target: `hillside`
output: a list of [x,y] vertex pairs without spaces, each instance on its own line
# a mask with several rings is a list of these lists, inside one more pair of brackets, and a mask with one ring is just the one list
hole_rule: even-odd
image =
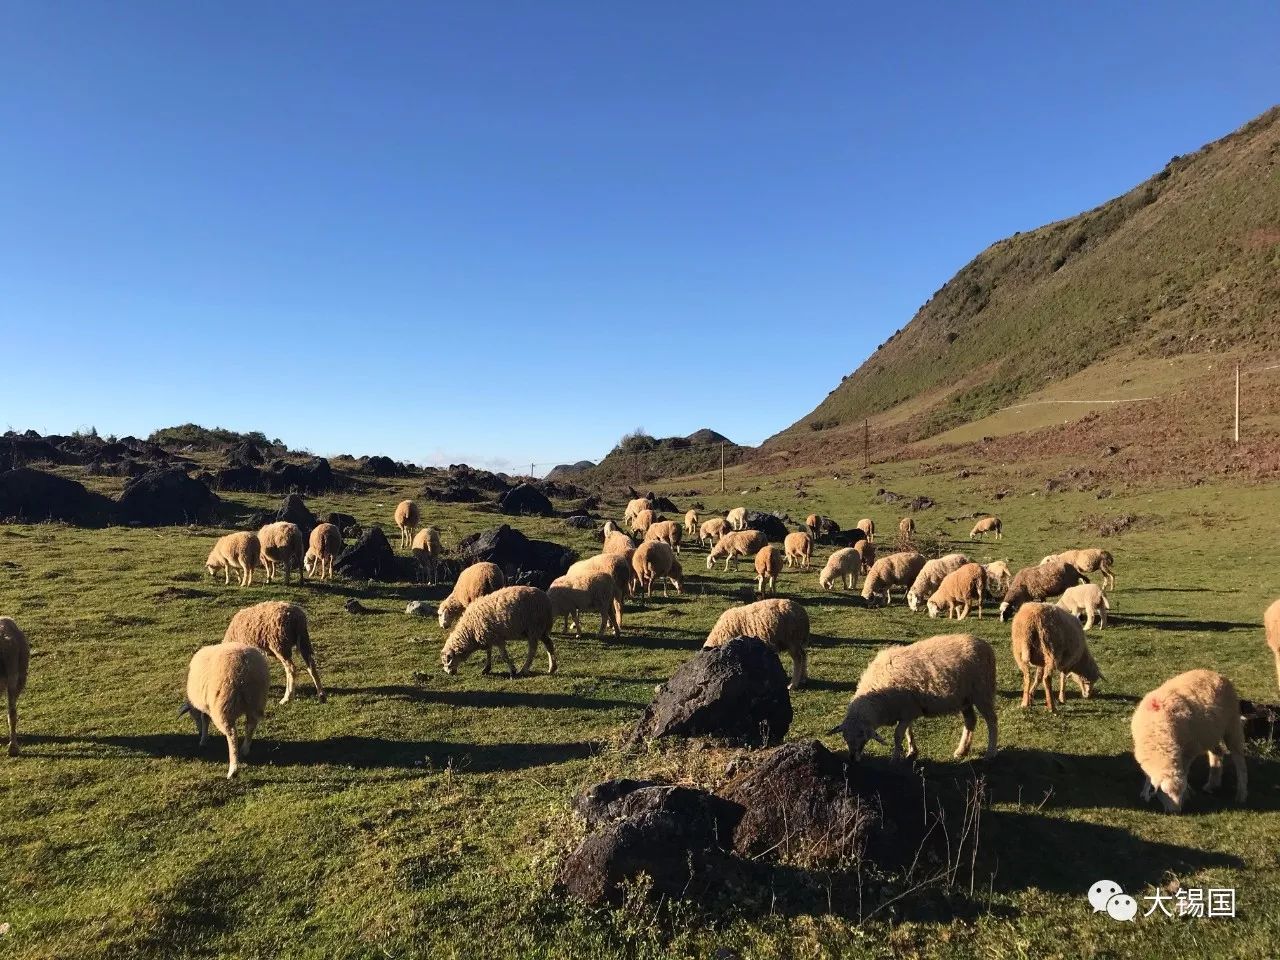
[[[1205,352],[1245,360],[1273,355],[1280,324],[1280,110],[1277,106],[1230,135],[1188,155],[1173,158],[1161,171],[1121,196],[1077,216],[1001,240],[982,252],[930,298],[909,322],[831,392],[815,410],[761,446],[765,455],[785,449],[795,455],[861,452],[863,418],[871,418],[873,429],[891,429],[897,442],[914,442],[980,419],[1105,361],[1119,366]],[[1145,385],[1135,378],[1130,391]]]
[[548,477],[552,479],[564,479],[580,485],[599,489],[644,483],[654,479],[684,476],[720,467],[722,452],[726,467],[738,464],[753,449],[739,445],[714,430],[703,428],[687,436],[656,438],[639,430],[625,436],[597,465],[582,468],[577,463],[571,467],[557,467]]

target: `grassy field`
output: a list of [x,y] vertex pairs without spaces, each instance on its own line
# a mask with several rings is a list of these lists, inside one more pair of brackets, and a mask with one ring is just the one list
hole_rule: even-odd
[[[237,589],[205,577],[201,565],[217,529],[79,529],[53,525],[0,527],[0,613],[16,617],[33,643],[30,684],[20,704],[24,755],[2,759],[0,957],[57,957],[708,956],[725,947],[745,957],[965,957],[1272,956],[1280,937],[1280,853],[1275,845],[1280,769],[1273,752],[1251,753],[1248,806],[1197,794],[1187,815],[1171,818],[1137,802],[1140,775],[1129,754],[1128,717],[1142,692],[1194,665],[1223,670],[1246,697],[1276,699],[1275,674],[1259,628],[1264,604],[1280,594],[1279,488],[1164,490],[1100,501],[1087,494],[1015,493],[998,505],[1007,533],[1004,543],[974,548],[975,559],[1007,557],[1020,566],[1066,546],[1106,545],[1118,558],[1112,625],[1089,640],[1106,678],[1092,701],[1072,700],[1054,716],[1018,708],[1019,677],[1008,653],[1008,628],[991,617],[967,627],[995,644],[999,658],[1001,754],[992,762],[952,762],[958,718],[921,722],[917,730],[926,773],[971,769],[990,785],[973,901],[956,919],[896,921],[781,909],[767,899],[712,914],[693,906],[593,912],[556,899],[549,890],[558,859],[579,833],[568,803],[581,786],[621,772],[653,771],[715,785],[728,752],[675,746],[625,758],[613,746],[670,671],[694,652],[721,610],[744,596],[753,574],[706,572],[701,550],[685,550],[686,594],[628,606],[623,643],[559,637],[561,672],[513,680],[480,675],[476,657],[454,678],[440,672],[438,625],[404,615],[408,599],[439,600],[448,588],[350,583]],[[236,608],[272,597],[306,604],[330,702],[319,704],[303,673],[296,702],[276,705],[283,678],[273,665],[273,699],[240,779],[225,781],[225,745],[215,739],[199,751],[189,719],[177,717],[187,662],[196,646],[217,641]],[[923,534],[963,535],[970,524],[944,520],[991,507],[974,483],[896,463],[869,482],[781,474],[762,480],[731,470],[731,494],[712,494],[709,480],[673,483],[676,502],[823,512],[848,525],[868,514],[887,532],[902,513],[874,497],[876,487],[934,496],[939,506],[917,517]],[[943,632],[945,626],[899,607],[867,611],[816,589],[816,571],[784,574],[781,591],[807,603],[814,625],[809,688],[795,694],[791,738],[830,737],[863,667],[879,646]],[[1141,897],[1156,885],[1237,888],[1237,919],[1139,918],[1128,925],[1090,912],[1084,891],[1105,877]],[[417,486],[407,480],[354,496],[314,497],[310,506],[385,524],[395,502]],[[469,508],[425,506],[449,544],[500,519]],[[594,553],[592,538],[552,520],[518,520],[519,528]],[[1095,524],[1119,513],[1137,517],[1127,533],[1101,540]],[[374,612],[353,617],[341,605],[354,595]],[[246,508],[270,505],[267,498],[233,494]]]

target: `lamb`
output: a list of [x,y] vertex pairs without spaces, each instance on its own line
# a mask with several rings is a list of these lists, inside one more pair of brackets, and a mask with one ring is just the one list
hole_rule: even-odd
[[654,540],[643,543],[635,552],[632,558],[632,567],[639,587],[643,587],[646,597],[651,596],[654,581],[660,578],[663,582],[663,595],[667,597],[667,582],[670,581],[678,593],[682,592],[682,570],[679,563],[669,545],[661,541]]
[[914,519],[910,517],[906,517],[901,520],[899,524],[899,535],[902,540],[906,542],[910,542],[916,531],[916,527]]
[[252,532],[237,532],[223,536],[218,540],[208,556],[205,567],[211,577],[219,570],[224,571],[224,584],[228,585],[232,569],[239,572],[241,587],[252,585],[254,571],[260,565],[261,545],[257,534]]
[[263,526],[257,534],[261,549],[258,563],[267,570],[267,582],[272,583],[278,565],[284,565],[284,583],[289,584],[291,574],[296,568],[300,583],[304,581],[305,548],[301,529],[294,523],[287,521],[277,521]]
[[[1077,618],[1065,610],[1051,604],[1031,602],[1023,605],[1013,619],[1011,643],[1013,658],[1023,676],[1022,708],[1029,708],[1035,686],[1042,681],[1048,711],[1054,712],[1055,708],[1050,688],[1050,679],[1054,670],[1059,671],[1058,703],[1065,703],[1065,677],[1069,672],[1074,676],[1086,700],[1092,695],[1093,686],[1101,679],[1101,674],[1090,652],[1081,626]],[[1037,668],[1033,678],[1030,667]]]
[[636,580],[632,562],[634,550],[621,554],[601,554],[578,561],[571,565],[566,573],[567,577],[580,576],[589,573],[603,572],[609,574],[614,580],[620,592],[634,597]]
[[412,542],[411,551],[421,569],[425,582],[429,585],[436,584],[440,561],[443,555],[443,549],[438,530],[432,526],[426,526],[416,533]]
[[[262,651],[245,643],[226,643],[202,647],[196,651],[189,664],[185,700],[178,714],[191,713],[202,745],[206,743],[210,721],[226,737],[229,755],[228,779],[236,777],[241,757],[249,757],[253,733],[265,713],[269,681],[268,661]],[[243,716],[245,729],[242,747],[238,743],[236,724]]]
[[1239,698],[1231,682],[1217,672],[1198,668],[1175,676],[1144,697],[1134,712],[1131,723],[1134,757],[1146,777],[1140,796],[1144,801],[1157,794],[1166,812],[1177,813],[1181,811],[1189,789],[1188,780],[1190,765],[1196,755],[1206,752],[1210,766],[1205,791],[1214,791],[1221,785],[1223,746],[1230,753],[1236,776],[1236,802],[1243,804],[1247,798],[1247,775]]
[[861,558],[855,546],[834,551],[829,557],[819,576],[819,584],[823,590],[831,590],[837,580],[842,581],[845,589],[853,589],[857,576],[861,569]]
[[737,558],[753,555],[763,547],[768,545],[767,535],[760,531],[750,530],[728,532],[717,542],[708,555],[706,563],[707,569],[712,569],[717,560],[724,559],[726,572],[728,572],[731,561],[736,567]]
[[1105,629],[1109,604],[1101,587],[1091,583],[1073,586],[1063,593],[1057,605],[1078,618],[1082,612],[1086,617],[1085,630],[1091,630],[1097,617],[1100,623],[1099,629]]
[[19,756],[20,750],[17,734],[17,701],[25,687],[28,675],[30,652],[29,642],[15,621],[8,617],[0,617],[0,677],[4,681],[7,697],[9,741],[8,746],[8,756],[13,757]]
[[696,509],[690,509],[685,513],[684,528],[684,534],[691,538],[697,534],[699,527],[699,518]]
[[1103,574],[1103,590],[1114,590],[1115,580],[1113,571],[1114,561],[1112,554],[1108,551],[1096,548],[1070,550],[1044,558],[1040,563],[1045,564],[1055,559],[1072,565],[1084,575],[1098,570]]
[[233,616],[224,634],[223,644],[245,644],[273,655],[283,667],[285,675],[285,691],[280,703],[287,703],[293,696],[295,681],[293,652],[296,647],[315,686],[320,702],[326,700],[309,635],[308,619],[303,608],[298,604],[279,601],[267,601],[242,609]]
[[858,521],[855,528],[861,530],[865,535],[868,541],[874,543],[875,537],[875,525],[873,520],[869,518],[863,518]]
[[[529,673],[540,641],[548,652],[548,673],[555,673],[557,666],[555,649],[550,635],[554,620],[550,598],[543,591],[527,586],[508,586],[479,598],[465,609],[441,651],[441,663],[445,673],[456,674],[460,665],[475,651],[483,649],[486,654],[485,675],[492,671],[492,651],[496,648],[507,665],[511,678]],[[528,642],[527,656],[521,670],[517,671],[507,649],[508,644],[523,638]]]
[[877,560],[868,572],[861,594],[865,599],[870,600],[883,593],[886,605],[891,605],[892,601],[891,592],[893,587],[900,586],[905,589],[914,582],[927,560],[923,555],[913,551],[908,551],[890,554]]
[[982,620],[983,604],[986,582],[986,570],[981,564],[969,563],[948,574],[927,601],[927,606],[930,618],[936,618],[939,612],[946,610],[949,620],[954,612],[958,621],[967,618],[972,603],[976,601],[978,608],[978,618]]
[[482,561],[467,567],[460,573],[450,594],[438,607],[438,621],[442,629],[449,630],[458,620],[466,608],[479,598],[503,589],[506,585],[505,577],[500,567],[493,563]]
[[607,534],[604,540],[602,552],[608,554],[623,554],[634,550],[636,545],[633,539],[626,534],[619,531],[614,531]]
[[852,760],[859,760],[867,742],[872,739],[887,745],[877,728],[892,723],[896,723],[892,759],[901,759],[904,736],[908,758],[915,758],[916,750],[910,727],[917,718],[962,713],[964,727],[954,757],[961,758],[969,752],[978,712],[985,721],[988,737],[986,758],[993,758],[997,750],[996,679],[996,656],[989,643],[969,634],[951,634],[927,638],[905,646],[890,647],[879,652],[864,671],[842,722],[830,732],[843,734]]
[[927,599],[941,584],[946,576],[970,562],[965,554],[953,553],[926,562],[908,590],[906,596],[907,604],[912,611],[917,611],[923,606]]
[[1006,611],[1029,601],[1045,601],[1060,595],[1071,587],[1088,581],[1072,565],[1057,561],[1020,569],[1010,583],[999,608],[1000,621],[1004,621]]
[[553,581],[546,592],[551,604],[553,618],[564,617],[566,630],[571,620],[574,634],[580,636],[581,630],[579,615],[582,610],[597,610],[601,619],[599,639],[605,640],[606,627],[611,628],[615,638],[621,638],[622,594],[612,576],[605,572],[588,572],[573,576],[568,574]]
[[680,547],[683,529],[676,521],[664,520],[656,522],[649,527],[645,534],[645,540],[650,541],[655,540],[667,543],[676,553],[680,553]]
[[742,507],[737,507],[728,511],[726,515],[726,519],[730,527],[734,531],[741,531],[745,529],[746,525],[745,518],[746,508]]
[[420,523],[420,511],[415,501],[406,499],[400,502],[395,509],[393,519],[400,532],[400,548],[409,547]]
[[993,516],[987,516],[978,520],[971,530],[969,536],[970,540],[979,539],[985,539],[986,533],[993,533],[996,540],[1002,539],[1002,524],[1000,518]]
[[722,537],[732,529],[726,519],[722,517],[714,517],[702,523],[699,529],[699,539],[702,544],[713,545]]
[[794,532],[787,535],[784,541],[786,564],[790,568],[793,564],[803,569],[809,569],[813,548],[813,535],[807,532]]
[[987,586],[988,596],[994,599],[1002,597],[1007,590],[1012,578],[1007,560],[997,560],[984,565],[987,576]]
[[624,523],[631,523],[637,514],[644,510],[651,509],[653,501],[646,497],[635,498],[628,502],[624,512]]
[[1280,598],[1269,606],[1264,615],[1264,626],[1266,641],[1274,655],[1276,667],[1278,684],[1280,684]]
[[645,509],[636,514],[631,523],[632,533],[637,534],[644,535],[651,526],[660,519],[657,513],[650,509]]
[[793,666],[792,678],[788,689],[799,689],[807,681],[807,649],[810,633],[810,621],[806,610],[801,604],[789,599],[770,598],[728,609],[720,616],[707,637],[702,649],[717,647],[738,636],[748,636],[760,639],[780,655],[785,651],[790,655]]
[[771,545],[767,545],[756,552],[754,564],[757,575],[757,594],[762,596],[768,593],[776,593],[776,579],[782,570],[784,562],[784,555],[782,550]]
[[333,580],[333,566],[344,545],[342,534],[337,526],[331,523],[320,523],[310,533],[308,550],[304,558],[304,568],[307,574],[318,577],[322,581],[326,579]]

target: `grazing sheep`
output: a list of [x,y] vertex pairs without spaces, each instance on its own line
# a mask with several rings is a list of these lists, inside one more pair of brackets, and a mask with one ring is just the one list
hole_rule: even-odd
[[838,524],[826,516],[814,514],[810,514],[806,519],[806,528],[815,543],[821,542],[823,538],[839,533],[840,529]]
[[993,516],[987,516],[978,520],[971,530],[969,536],[970,540],[979,539],[985,539],[986,533],[993,533],[996,540],[1002,539],[1002,524],[1000,518]]
[[875,562],[877,557],[877,552],[875,544],[870,541],[865,539],[855,542],[851,547],[856,551],[861,561],[861,573],[868,572]]
[[1113,571],[1114,561],[1112,554],[1108,551],[1096,548],[1070,550],[1046,557],[1040,563],[1045,564],[1055,559],[1072,565],[1084,575],[1096,571],[1103,573],[1103,590],[1114,590],[1115,580]]
[[771,545],[766,545],[755,554],[754,565],[757,576],[757,594],[762,596],[768,593],[776,593],[776,578],[781,573],[784,563],[784,554],[782,550]]
[[630,524],[641,511],[652,508],[652,501],[646,497],[642,497],[629,500],[624,512],[624,523]]
[[754,637],[764,642],[777,653],[787,652],[792,659],[793,673],[789,689],[798,689],[807,681],[807,648],[810,632],[809,617],[804,607],[795,601],[787,599],[771,598],[728,609],[720,616],[707,637],[702,649],[717,647],[738,636]]
[[607,534],[604,540],[602,552],[608,554],[622,554],[634,550],[636,546],[635,541],[628,535],[619,531],[614,531]]
[[279,661],[285,672],[285,691],[280,703],[287,703],[293,696],[295,681],[293,652],[296,647],[317,690],[318,699],[322,702],[326,700],[309,635],[308,621],[305,611],[300,605],[281,601],[266,601],[238,611],[232,618],[224,634],[223,644],[245,644],[269,653]]
[[809,569],[813,548],[813,534],[806,532],[794,532],[788,534],[784,541],[786,564],[789,568],[794,564],[802,569]]
[[634,551],[623,554],[601,554],[578,561],[571,565],[564,576],[571,577],[580,576],[590,573],[602,572],[611,575],[620,592],[629,596],[634,596],[636,583],[632,562]]
[[1004,621],[1006,611],[1029,601],[1046,601],[1063,593],[1072,586],[1088,581],[1070,564],[1053,561],[1048,563],[1021,569],[1012,579],[999,608],[1000,621]]
[[1099,629],[1105,629],[1109,604],[1101,587],[1092,583],[1075,585],[1064,592],[1056,605],[1078,618],[1082,613],[1086,616],[1085,631],[1091,630],[1096,617],[1100,624]]
[[914,536],[916,531],[915,520],[909,516],[901,520],[899,524],[899,535],[902,540],[909,542]]
[[308,575],[317,576],[319,580],[333,579],[333,565],[344,546],[342,534],[336,525],[325,522],[317,525],[312,531],[309,537],[309,547],[304,559],[304,569]]
[[656,522],[649,527],[645,534],[645,540],[657,540],[667,543],[675,552],[679,554],[683,530],[676,521],[668,520]]
[[706,563],[707,569],[712,569],[717,560],[724,559],[726,573],[729,569],[730,563],[736,564],[739,557],[752,556],[763,547],[768,545],[768,537],[764,532],[752,530],[741,530],[725,534],[712,549],[708,555]]
[[11,757],[19,756],[20,751],[17,734],[17,700],[25,688],[29,668],[30,650],[27,638],[12,618],[0,616],[0,677],[4,682],[7,698],[9,742],[7,754]]
[[887,555],[877,560],[868,572],[861,594],[865,599],[870,600],[883,593],[886,605],[891,605],[892,600],[891,593],[893,587],[900,586],[906,589],[912,584],[927,561],[922,554],[912,551],[906,551]]
[[742,507],[737,507],[728,511],[726,515],[726,519],[730,527],[734,531],[741,531],[745,529],[746,525],[745,520],[746,508]]
[[855,546],[836,550],[829,557],[819,576],[819,583],[822,589],[831,590],[835,582],[842,581],[845,589],[853,589],[862,565],[861,556]]
[[631,521],[631,529],[633,534],[644,535],[653,524],[659,521],[659,515],[654,511],[649,509],[639,511]]
[[304,540],[300,527],[288,521],[277,521],[263,526],[257,534],[261,546],[259,564],[267,570],[267,583],[273,582],[278,565],[284,565],[284,583],[288,585],[292,571],[297,570],[300,583],[304,581],[304,569],[305,553]]
[[420,514],[418,506],[415,501],[405,499],[396,506],[393,517],[394,521],[400,532],[400,548],[409,547],[420,523]]
[[875,537],[875,524],[873,520],[869,518],[863,518],[858,521],[855,528],[861,530],[865,535],[868,541],[874,543]]
[[[226,737],[229,755],[228,780],[237,774],[240,757],[249,757],[253,733],[265,713],[269,682],[268,662],[261,650],[246,644],[226,643],[202,647],[196,651],[189,664],[185,701],[178,714],[191,713],[202,745],[206,743],[210,721]],[[238,744],[236,724],[242,716],[245,722],[243,745]]]
[[979,712],[985,721],[988,737],[986,756],[990,760],[997,750],[996,679],[996,656],[989,643],[969,634],[951,634],[927,638],[905,646],[890,647],[879,652],[863,673],[842,723],[830,732],[843,734],[852,760],[859,759],[869,739],[887,745],[877,728],[892,723],[896,724],[892,755],[894,760],[901,759],[904,736],[909,759],[917,754],[910,727],[917,718],[962,713],[964,727],[954,756],[959,759],[968,753]]
[[252,585],[254,571],[259,565],[261,553],[261,545],[257,534],[252,532],[237,532],[220,537],[208,556],[205,567],[211,577],[219,570],[224,571],[224,583],[229,585],[230,574],[232,570],[238,571],[240,576],[240,586]]
[[[509,586],[478,598],[467,606],[442,649],[440,662],[446,674],[456,674],[461,663],[477,650],[484,650],[486,654],[485,674],[492,672],[492,649],[496,648],[507,665],[512,678],[529,673],[540,641],[548,652],[548,673],[554,673],[557,668],[555,649],[550,634],[554,621],[551,602],[546,593],[531,586]],[[524,638],[528,645],[526,660],[518,672],[508,652],[508,644]]]
[[1222,782],[1222,752],[1230,752],[1236,775],[1236,802],[1243,804],[1247,799],[1247,777],[1244,736],[1237,693],[1228,679],[1211,670],[1197,669],[1175,676],[1144,697],[1134,712],[1131,723],[1134,757],[1146,777],[1140,798],[1148,801],[1154,793],[1158,795],[1166,812],[1180,813],[1189,790],[1189,768],[1195,756],[1204,752],[1208,756],[1209,776],[1204,790],[1215,791]]
[[1276,667],[1278,684],[1280,684],[1280,600],[1276,600],[1267,609],[1264,615],[1264,625],[1266,641],[1274,655]]
[[[1030,707],[1035,686],[1043,682],[1047,709],[1053,713],[1055,708],[1049,680],[1054,670],[1059,671],[1058,703],[1065,703],[1065,676],[1069,673],[1075,677],[1084,698],[1088,699],[1101,674],[1090,652],[1080,623],[1074,615],[1054,605],[1037,602],[1030,602],[1023,605],[1013,619],[1011,642],[1013,657],[1023,676],[1022,707]],[[1030,667],[1036,667],[1034,678]]]
[[660,578],[663,582],[663,595],[667,597],[667,582],[670,581],[678,593],[682,592],[682,571],[674,553],[666,542],[656,540],[643,543],[635,552],[632,558],[632,566],[638,586],[643,588],[646,597],[651,596],[654,581]]
[[984,565],[987,576],[987,586],[988,596],[994,599],[1002,597],[1007,590],[1013,577],[1006,560],[997,560]]
[[945,610],[949,619],[955,614],[955,619],[960,620],[967,618],[972,603],[977,602],[978,618],[982,620],[983,604],[986,582],[986,570],[981,564],[969,563],[946,575],[937,589],[928,599],[927,606],[930,618],[936,618],[939,612]]
[[438,611],[438,621],[442,629],[448,630],[457,622],[466,608],[477,599],[502,589],[506,586],[505,576],[500,567],[493,563],[482,561],[467,567],[460,573],[450,594],[440,605]]
[[966,555],[959,553],[953,553],[926,562],[908,590],[906,596],[907,604],[912,611],[917,611],[923,606],[927,599],[941,584],[946,576],[970,562]]
[[732,530],[727,520],[722,517],[714,517],[702,523],[699,529],[699,539],[702,544],[709,545],[714,545],[719,539]]
[[580,612],[586,610],[596,610],[600,615],[599,639],[604,640],[606,635],[606,627],[612,629],[615,638],[621,638],[622,594],[612,576],[605,572],[587,572],[576,576],[566,575],[553,581],[546,593],[551,603],[553,618],[564,617],[565,629],[569,630],[570,620],[575,635],[581,635]]
[[699,518],[696,509],[691,509],[686,512],[684,522],[684,534],[692,539],[698,532],[699,526]]
[[426,526],[416,533],[412,542],[411,551],[417,562],[427,585],[434,585],[437,581],[437,575],[440,561],[443,556],[443,549],[438,530],[432,526]]

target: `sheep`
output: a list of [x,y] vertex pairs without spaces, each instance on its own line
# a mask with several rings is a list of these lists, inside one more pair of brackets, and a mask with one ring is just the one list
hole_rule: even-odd
[[657,540],[667,543],[675,552],[679,554],[683,530],[681,526],[675,521],[669,520],[664,520],[653,523],[645,533],[644,539],[648,541]]
[[1055,561],[1019,570],[1010,583],[999,608],[999,618],[1003,623],[1006,611],[1029,601],[1045,601],[1060,595],[1072,586],[1088,581],[1070,564]]
[[906,596],[907,604],[912,611],[917,611],[923,606],[927,599],[941,584],[946,576],[970,562],[969,558],[961,553],[953,553],[926,562],[908,590]]
[[309,635],[308,619],[303,608],[298,604],[280,601],[265,601],[240,610],[233,616],[224,634],[223,644],[246,644],[273,655],[285,670],[285,694],[279,702],[283,705],[292,699],[295,683],[293,652],[296,647],[315,686],[320,702],[326,700]]
[[602,530],[602,537],[607,538],[611,533],[620,532],[616,523],[611,519],[607,519],[604,524]]
[[868,572],[875,562],[877,553],[875,544],[865,539],[854,542],[852,547],[857,553],[861,561],[861,572]]
[[1269,606],[1264,615],[1264,626],[1266,641],[1274,655],[1277,674],[1277,681],[1280,686],[1280,598]]
[[1072,565],[1084,575],[1096,571],[1103,573],[1103,590],[1114,590],[1115,580],[1113,571],[1114,561],[1112,554],[1108,551],[1096,548],[1069,550],[1043,558],[1041,565],[1056,559]]
[[686,512],[684,522],[684,534],[691,538],[698,533],[699,525],[699,517],[696,509],[691,509]]
[[988,733],[986,759],[993,758],[997,750],[996,679],[996,656],[990,644],[968,633],[933,636],[908,645],[880,650],[862,674],[843,721],[830,732],[843,734],[852,760],[859,760],[869,739],[887,745],[877,728],[892,723],[896,723],[892,759],[901,759],[904,736],[909,759],[917,755],[910,727],[917,718],[962,713],[964,727],[954,757],[961,758],[969,752],[978,713],[982,714]]
[[970,531],[969,539],[984,539],[987,533],[994,533],[994,539],[998,540],[1002,539],[1002,524],[1000,518],[993,516],[987,516],[978,520]]
[[769,543],[767,535],[760,531],[750,530],[728,532],[719,540],[709,553],[706,562],[707,569],[712,569],[717,560],[724,559],[726,573],[732,561],[736,568],[737,558],[753,555]]
[[1101,587],[1090,583],[1073,586],[1063,593],[1056,605],[1077,617],[1082,613],[1086,616],[1084,630],[1089,631],[1098,617],[1100,630],[1106,627],[1109,604]]
[[1131,722],[1134,757],[1146,778],[1139,797],[1145,801],[1157,794],[1166,812],[1179,813],[1189,792],[1188,780],[1190,765],[1196,755],[1206,752],[1210,766],[1205,791],[1215,791],[1221,784],[1223,746],[1230,753],[1236,775],[1236,802],[1243,804],[1247,799],[1247,776],[1244,737],[1238,696],[1230,680],[1211,670],[1197,669],[1175,676],[1144,697],[1134,712]]
[[613,531],[606,535],[603,545],[602,552],[608,554],[623,554],[634,550],[636,545],[633,539],[628,535],[619,531]]
[[[554,620],[550,598],[543,591],[527,586],[508,586],[476,599],[465,609],[441,651],[441,664],[446,673],[453,675],[472,652],[483,649],[486,654],[485,674],[492,672],[492,649],[496,648],[507,665],[512,678],[529,673],[540,641],[548,652],[548,673],[555,673],[558,665],[554,645],[550,635]],[[508,645],[522,638],[528,641],[528,649],[524,665],[517,671],[507,649]]]
[[621,639],[622,594],[613,577],[608,572],[587,572],[574,576],[567,574],[553,581],[546,592],[551,603],[553,618],[563,617],[567,631],[571,620],[574,634],[580,636],[581,630],[579,615],[582,610],[597,610],[601,619],[599,638],[604,641],[607,627],[611,628],[615,638]]
[[17,701],[25,687],[29,670],[30,649],[28,639],[11,617],[0,617],[0,677],[4,681],[7,697],[9,743],[8,741],[8,755],[13,758],[21,754],[17,734]]
[[654,511],[649,509],[638,512],[631,522],[631,529],[633,534],[644,535],[652,525],[660,519],[659,515]]
[[629,500],[624,512],[624,523],[630,524],[637,514],[642,511],[652,508],[652,500],[646,497],[641,497]]
[[868,572],[861,594],[864,599],[870,600],[883,593],[886,605],[892,605],[891,589],[895,586],[900,586],[906,589],[915,580],[926,561],[923,555],[913,551],[892,553],[877,560]]
[[819,584],[822,589],[829,591],[838,580],[843,582],[845,589],[853,589],[858,574],[861,568],[861,558],[857,550],[853,547],[835,550],[829,557],[823,569],[819,575]]
[[776,593],[776,578],[781,572],[784,562],[784,555],[782,550],[771,545],[766,545],[757,552],[754,559],[754,565],[757,576],[757,594],[762,596],[768,593]]
[[1007,590],[1013,576],[1006,560],[998,560],[983,565],[987,575],[987,586],[988,596],[995,600],[1002,597]]
[[267,570],[267,582],[272,583],[278,565],[283,565],[285,585],[289,583],[291,573],[296,569],[301,583],[305,578],[304,564],[305,558],[304,539],[300,528],[295,524],[288,521],[277,521],[263,526],[258,533],[258,539],[261,547],[259,559],[260,565]]
[[321,580],[333,579],[333,566],[344,545],[343,537],[338,527],[331,523],[320,523],[312,531],[309,537],[309,547],[304,559],[304,569],[308,575],[317,576]]
[[900,539],[906,542],[910,542],[914,536],[916,531],[916,527],[914,519],[910,517],[904,517],[899,524],[899,535]]
[[578,561],[571,565],[565,575],[569,577],[581,576],[590,573],[603,572],[609,574],[614,580],[620,592],[634,597],[636,580],[632,562],[635,550],[622,554],[601,554]]
[[224,571],[224,584],[229,585],[231,570],[239,571],[241,587],[252,585],[254,572],[259,565],[261,552],[261,545],[257,534],[252,532],[237,532],[220,537],[209,554],[205,566],[209,576],[214,576],[218,570]]
[[794,532],[788,534],[784,541],[784,548],[787,567],[795,565],[802,569],[809,569],[813,548],[813,537],[811,533],[805,532]]
[[493,563],[482,561],[469,566],[460,573],[449,596],[442,601],[438,609],[438,621],[441,628],[447,630],[454,626],[466,608],[479,598],[503,589],[506,585],[506,579],[500,567]]
[[734,531],[741,531],[745,529],[746,525],[745,518],[746,508],[742,507],[737,507],[728,511],[726,515],[726,519],[730,527]]
[[417,562],[427,585],[436,584],[440,561],[443,555],[443,549],[438,530],[432,526],[426,526],[416,533],[412,542],[411,551]]
[[699,528],[699,537],[700,543],[710,546],[715,544],[722,537],[732,529],[726,519],[722,517],[715,517],[703,522]]
[[646,597],[651,596],[654,581],[660,578],[663,582],[663,595],[667,597],[667,582],[670,581],[678,593],[682,592],[682,570],[674,553],[666,542],[655,540],[643,543],[635,552],[632,558],[632,565],[638,587],[643,587]]
[[873,520],[869,518],[863,518],[858,521],[856,525],[856,529],[861,530],[865,535],[868,541],[874,543],[875,537],[875,524]]
[[983,603],[986,581],[986,570],[981,564],[968,563],[947,575],[933,594],[928,598],[927,605],[930,618],[936,618],[937,614],[945,609],[949,620],[954,612],[958,621],[967,618],[972,603],[976,601],[978,608],[978,618],[982,619]]
[[420,511],[415,501],[406,499],[402,501],[396,506],[393,517],[394,521],[400,532],[400,548],[409,547],[420,523]]
[[[1065,677],[1069,672],[1074,676],[1084,698],[1090,699],[1094,685],[1101,679],[1101,674],[1090,652],[1080,623],[1074,615],[1054,605],[1037,602],[1030,602],[1022,605],[1013,619],[1011,631],[1011,645],[1013,657],[1023,676],[1022,708],[1029,708],[1035,686],[1043,682],[1047,709],[1054,713],[1055,707],[1050,688],[1051,675],[1055,669],[1059,672],[1058,703],[1065,703]],[[1030,667],[1036,667],[1034,678]]]
[[[269,682],[268,661],[261,650],[243,643],[224,643],[203,647],[195,652],[189,664],[185,700],[178,714],[190,713],[195,723],[201,747],[206,743],[210,721],[226,737],[229,755],[228,780],[236,776],[241,757],[249,757],[253,733],[265,713]],[[244,716],[244,734],[242,747],[237,741],[236,723]]]
[[839,532],[839,526],[831,519],[822,515],[811,514],[806,517],[805,527],[813,539],[814,543],[820,542],[823,537],[832,535]]
[[764,642],[777,653],[787,652],[791,657],[793,668],[789,689],[800,689],[807,680],[807,649],[810,633],[810,621],[806,610],[801,604],[789,599],[771,598],[727,609],[717,620],[703,645],[703,649],[718,647],[738,636],[754,637]]

